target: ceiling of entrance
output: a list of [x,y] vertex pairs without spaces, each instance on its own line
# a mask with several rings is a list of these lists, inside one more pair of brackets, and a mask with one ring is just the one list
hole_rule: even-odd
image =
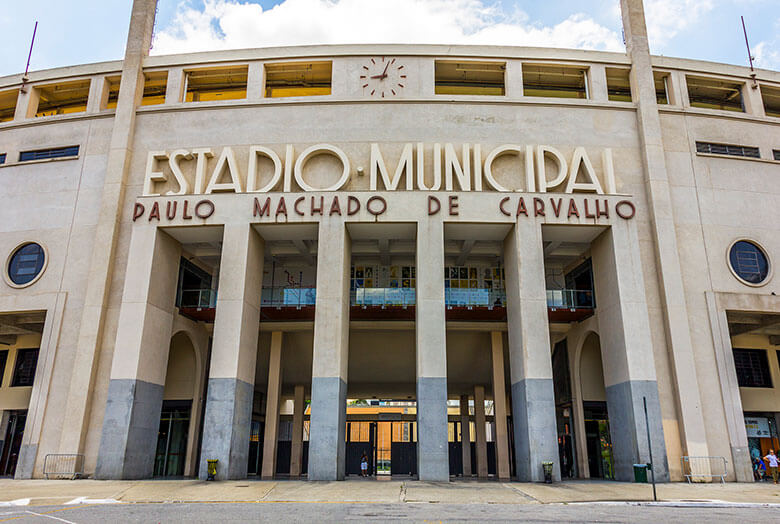
[[45,312],[26,312],[0,315],[0,344],[7,345],[12,345],[16,343],[18,335],[38,335],[42,334],[45,320]]

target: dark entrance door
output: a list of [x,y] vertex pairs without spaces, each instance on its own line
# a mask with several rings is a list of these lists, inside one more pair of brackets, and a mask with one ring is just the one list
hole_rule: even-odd
[[155,461],[154,476],[160,477],[183,476],[185,463],[190,419],[191,400],[183,401],[164,401],[162,407]]
[[[353,422],[347,424],[347,430],[348,440],[346,444],[345,471],[345,475],[361,475],[360,464],[361,458],[364,452],[368,459],[368,471],[369,475],[375,474],[376,422]],[[352,440],[350,437],[353,432],[351,428],[352,424],[365,425],[354,432],[358,436],[359,440]],[[364,435],[362,430],[367,426],[368,434]]]
[[3,446],[2,453],[0,456],[0,475],[5,476],[12,476],[14,475],[22,442],[27,412],[26,410],[10,412],[8,425]]
[[614,471],[609,424],[606,402],[584,402],[584,417],[589,470],[591,478],[614,479]]

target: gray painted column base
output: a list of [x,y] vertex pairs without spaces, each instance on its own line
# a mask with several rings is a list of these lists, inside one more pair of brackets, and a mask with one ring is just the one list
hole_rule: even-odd
[[312,382],[310,429],[308,461],[308,480],[343,480],[345,476],[346,398],[346,384],[340,377],[313,377]]
[[449,481],[449,457],[446,377],[417,377],[417,440],[418,478],[422,481],[436,481],[445,482]]
[[634,481],[633,463],[649,463],[649,457],[643,403],[643,396],[647,399],[648,416],[656,482],[669,482],[669,474],[660,406],[656,381],[637,380],[618,383],[606,388],[607,405],[615,468],[615,479],[621,481]]
[[512,384],[512,400],[515,454],[516,458],[516,470],[518,481],[539,482],[544,481],[542,462],[549,461],[554,462],[553,481],[560,481],[560,468],[558,452],[553,383],[552,379],[525,379]]
[[[38,444],[21,445],[14,478],[18,480],[25,479],[33,479],[34,469],[38,448]],[[2,450],[2,443],[0,440],[0,450]]]
[[203,426],[203,436],[199,468],[199,479],[206,479],[208,475],[207,460],[218,459],[216,480],[242,479],[247,478],[249,445],[251,426],[254,386],[236,378],[209,378],[208,385],[206,407]]
[[95,475],[96,479],[137,479],[150,478],[153,474],[154,459],[158,436],[164,386],[134,379],[111,379],[109,385],[106,407]]
[[731,448],[733,464],[737,482],[756,482],[753,474],[752,461],[750,455],[750,451],[748,447],[742,447],[732,446]]

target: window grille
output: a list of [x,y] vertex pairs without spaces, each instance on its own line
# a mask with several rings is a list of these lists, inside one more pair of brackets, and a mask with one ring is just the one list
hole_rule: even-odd
[[724,155],[731,156],[755,158],[760,158],[760,153],[758,147],[747,146],[731,145],[715,143],[700,142],[696,141],[696,149],[697,153]]
[[39,348],[33,348],[31,349],[20,349],[17,353],[12,383],[12,387],[32,386],[34,381],[35,373],[37,364]]
[[738,382],[739,387],[751,387],[772,388],[772,384],[766,351],[759,349],[740,349],[734,348],[733,353]]
[[20,152],[19,161],[22,162],[56,158],[73,157],[78,156],[79,150],[79,146],[69,146],[65,147],[54,148],[31,151],[26,151]]

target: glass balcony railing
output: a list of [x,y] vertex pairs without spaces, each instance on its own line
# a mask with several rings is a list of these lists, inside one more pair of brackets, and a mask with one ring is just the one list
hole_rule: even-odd
[[415,305],[416,301],[416,292],[414,288],[359,288],[350,291],[350,304],[354,306],[372,307],[395,306],[407,307]]
[[498,290],[482,288],[445,288],[445,303],[448,308],[457,307],[464,307],[471,308],[476,307],[492,309],[494,307],[505,307],[506,303],[506,294],[504,290]]
[[553,308],[580,309],[591,309],[595,308],[594,292],[590,290],[558,289],[547,289],[547,306]]
[[273,287],[275,288],[263,288],[261,298],[261,307],[294,307],[299,308],[305,306],[314,306],[316,302],[316,288],[310,287],[302,288]]
[[208,289],[185,289],[180,292],[178,307],[187,308],[214,308],[216,305],[216,290]]

